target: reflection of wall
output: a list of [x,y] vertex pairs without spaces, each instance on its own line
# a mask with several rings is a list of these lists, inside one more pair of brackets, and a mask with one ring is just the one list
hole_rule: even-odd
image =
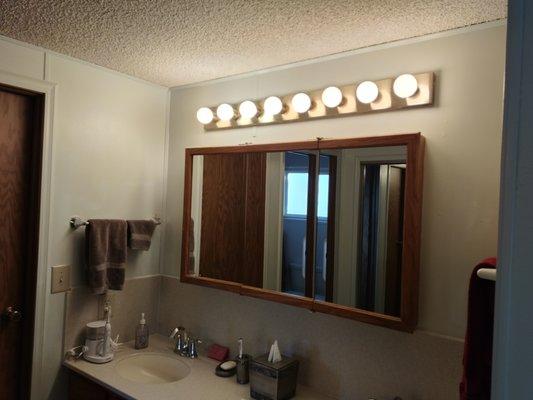
[[266,157],[265,201],[265,232],[264,255],[263,288],[280,291],[281,289],[281,282],[283,226],[283,219],[282,221],[283,209],[284,175],[284,152],[268,153]]
[[[496,252],[502,115],[502,95],[506,28],[483,25],[464,32],[379,47],[332,59],[172,91],[170,122],[170,147],[167,207],[170,222],[163,257],[162,272],[177,276],[180,250],[184,147],[231,145],[247,142],[261,143],[306,140],[319,136],[338,138],[421,131],[426,138],[420,286],[420,329],[461,339],[465,331],[468,278],[475,262]],[[315,368],[332,375],[335,382],[328,387],[335,394],[343,393],[345,398],[394,398],[394,387],[402,386],[403,398],[447,400],[456,398],[461,360],[459,346],[450,340],[436,340],[418,332],[413,336],[338,318],[311,314],[304,310],[284,311],[286,318],[273,316],[283,307],[264,301],[234,298],[220,291],[181,285],[169,294],[168,305],[178,297],[183,304],[198,303],[205,310],[212,306],[219,313],[227,313],[227,318],[217,326],[216,338],[223,343],[232,343],[242,332],[242,324],[247,324],[246,338],[259,341],[280,334],[289,341],[294,340],[294,352],[304,356],[304,368]],[[436,100],[434,107],[350,117],[211,133],[205,133],[194,117],[198,107],[328,86],[390,76],[408,71],[429,71],[437,71]],[[176,313],[168,317],[168,323],[185,322],[210,336],[214,313],[190,312],[187,316]],[[331,339],[330,347],[343,350],[333,358],[309,360],[305,355],[320,346],[325,338]],[[411,369],[406,381],[403,373],[407,365]],[[431,352],[436,364],[424,357]],[[324,329],[324,335],[315,335],[316,329]],[[236,316],[242,316],[234,325],[230,320]],[[336,368],[340,366],[360,366],[354,369]]]
[[202,199],[203,177],[203,156],[194,156],[193,161],[191,192],[191,217],[193,225],[193,238],[192,243],[189,243],[189,247],[193,247],[191,252],[194,259],[189,263],[189,272],[199,275],[200,263],[201,233],[202,219]]

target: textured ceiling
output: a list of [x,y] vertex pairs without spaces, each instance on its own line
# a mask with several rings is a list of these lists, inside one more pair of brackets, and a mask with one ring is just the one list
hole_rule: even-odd
[[163,85],[172,86],[187,84],[314,58],[358,48],[504,18],[506,14],[506,0],[228,0],[99,0],[0,0],[0,34],[40,46]]

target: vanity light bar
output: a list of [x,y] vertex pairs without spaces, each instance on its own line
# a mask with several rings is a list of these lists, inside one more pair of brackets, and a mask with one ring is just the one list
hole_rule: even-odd
[[393,78],[389,78],[373,81],[364,81],[354,84],[336,87],[332,86],[323,89],[289,94],[282,96],[271,96],[261,100],[245,100],[236,104],[225,103],[211,107],[201,107],[197,112],[197,118],[206,131],[304,121],[316,119],[331,118],[382,111],[390,111],[416,107],[433,105],[434,91],[434,72],[429,72],[417,74],[403,74]]

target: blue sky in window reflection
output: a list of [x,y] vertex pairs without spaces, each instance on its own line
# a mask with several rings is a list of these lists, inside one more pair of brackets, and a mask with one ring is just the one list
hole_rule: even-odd
[[[285,187],[286,195],[286,204],[285,215],[303,216],[307,216],[308,183],[308,173],[294,172],[289,172],[287,175]],[[328,193],[329,175],[325,174],[319,174],[318,191],[318,196],[317,213],[319,218],[327,218],[328,212]]]

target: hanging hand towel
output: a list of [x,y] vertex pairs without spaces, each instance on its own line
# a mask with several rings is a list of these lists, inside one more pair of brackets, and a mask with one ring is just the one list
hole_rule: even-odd
[[89,285],[95,294],[101,294],[106,293],[108,289],[115,290],[123,290],[125,275],[125,267],[127,256],[127,225],[125,220],[118,220],[91,219],[86,227],[86,241],[88,276]]
[[156,225],[155,221],[151,220],[127,220],[128,228],[128,244],[131,250],[149,250],[151,243],[151,239]]
[[477,271],[482,268],[496,268],[496,258],[489,258],[484,260],[475,267],[470,278],[468,301],[467,329],[464,347],[463,364],[463,377],[460,386],[460,400],[490,400],[491,394],[492,348],[494,313],[495,291],[495,282],[477,277]]

